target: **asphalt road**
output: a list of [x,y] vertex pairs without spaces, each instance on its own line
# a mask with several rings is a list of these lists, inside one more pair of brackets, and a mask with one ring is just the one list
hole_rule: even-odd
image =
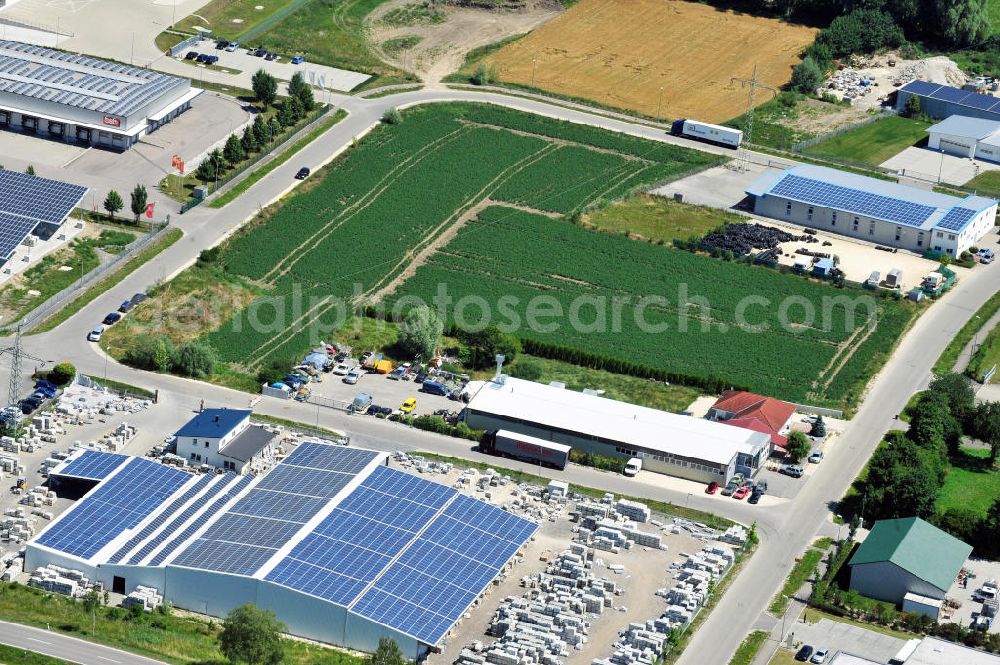
[[[921,317],[869,389],[868,396],[837,445],[794,501],[772,506],[750,506],[742,502],[720,502],[709,497],[672,490],[657,483],[654,475],[634,480],[573,466],[562,472],[543,472],[574,482],[712,511],[745,522],[756,522],[762,539],[759,550],[695,635],[679,662],[683,665],[724,664],[753,625],[773,620],[762,614],[789,571],[795,559],[820,530],[835,532],[830,521],[830,505],[842,496],[910,395],[929,381],[931,365],[957,330],[996,289],[998,269],[995,264],[979,267]],[[529,99],[477,91],[423,90],[370,100],[338,96],[335,101],[350,112],[348,117],[221,211],[198,207],[176,221],[187,236],[52,332],[26,338],[26,348],[39,357],[54,359],[70,358],[82,371],[160,390],[162,401],[179,409],[195,409],[203,398],[208,405],[247,406],[249,395],[200,382],[130,369],[110,360],[84,338],[86,332],[133,293],[159,280],[168,279],[193,262],[201,250],[218,243],[261,207],[293,188],[298,167],[323,165],[377,123],[387,108],[452,100],[487,102],[713,152],[733,154],[727,150],[668,136],[661,130]],[[347,431],[355,444],[386,450],[419,449],[473,458],[469,444],[370,418],[351,416],[314,406],[263,399],[256,411]]]
[[32,627],[0,621],[0,643],[53,657],[82,665],[164,665],[162,662],[123,651],[54,632]]

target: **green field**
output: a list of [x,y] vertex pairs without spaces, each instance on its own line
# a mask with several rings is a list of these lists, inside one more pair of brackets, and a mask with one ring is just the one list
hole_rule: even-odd
[[978,194],[989,196],[995,196],[1000,194],[1000,171],[990,170],[982,172],[978,175],[964,184],[963,188],[974,190]]
[[[292,312],[295,289],[305,298],[329,299],[309,305],[292,324],[278,330],[252,331],[244,316],[206,338],[222,353],[220,358],[254,368],[271,356],[292,357],[315,341],[317,328],[330,330],[344,311],[333,298],[362,302],[386,294],[393,280],[407,270],[422,249],[432,252],[440,235],[457,227],[475,208],[500,198],[556,216],[621,196],[636,188],[719,162],[715,156],[489,106],[467,105],[435,105],[406,111],[403,124],[382,126],[323,173],[314,177],[306,188],[251,224],[228,244],[222,262],[225,270],[262,284]],[[598,169],[581,173],[578,167],[583,158]],[[567,178],[562,187],[552,187],[557,178]],[[338,270],[328,269],[333,260]]]
[[985,515],[989,507],[1000,494],[1000,473],[989,468],[988,450],[963,447],[958,455],[951,457],[951,465],[947,473],[944,485],[938,495],[936,503],[937,512],[941,513],[951,508],[963,508],[971,510],[981,515]]
[[804,154],[819,157],[845,160],[852,162],[862,162],[874,166],[879,165],[904,149],[927,139],[926,130],[930,123],[919,120],[897,116],[890,116],[843,133],[815,144],[803,150]]
[[676,239],[687,239],[693,236],[702,236],[726,222],[745,221],[742,217],[711,208],[680,203],[664,197],[642,194],[621,201],[584,216],[584,224],[600,230],[615,233],[628,233],[633,236],[657,242],[669,243]]
[[293,5],[301,4],[301,0],[275,0],[265,3],[258,0],[212,0],[194,13],[179,20],[175,26],[176,30],[194,34],[203,29],[210,29],[217,38],[236,40],[263,22],[286,10]]

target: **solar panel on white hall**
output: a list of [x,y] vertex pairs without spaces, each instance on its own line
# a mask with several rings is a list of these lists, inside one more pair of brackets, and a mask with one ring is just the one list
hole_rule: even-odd
[[9,170],[0,170],[0,260],[7,260],[24,239],[41,223],[61,224],[87,193],[87,188],[80,186]]

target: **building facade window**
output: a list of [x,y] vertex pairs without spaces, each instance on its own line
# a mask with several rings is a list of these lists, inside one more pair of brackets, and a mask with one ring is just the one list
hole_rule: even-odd
[[869,229],[868,231],[869,235],[874,235],[875,229],[875,223],[874,221],[870,221],[869,225]]
[[853,220],[853,231],[856,231],[855,232],[859,230],[859,221],[860,221],[858,217],[854,217]]
[[837,212],[833,211],[831,215],[831,226],[836,226],[837,220]]
[[918,233],[917,243],[916,243],[918,247],[922,247],[923,245],[924,239],[924,235],[923,231]]
[[786,202],[786,206],[785,211],[786,216],[790,216],[791,214],[792,207],[792,203],[790,202]]
[[807,220],[812,222],[813,218],[814,208],[810,205],[807,209]]
[[895,241],[900,241],[901,239],[902,228],[898,226],[897,225],[895,232]]

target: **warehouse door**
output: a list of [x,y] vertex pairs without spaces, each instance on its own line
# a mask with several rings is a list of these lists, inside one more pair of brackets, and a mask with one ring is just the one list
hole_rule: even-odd
[[939,148],[946,153],[969,158],[972,146],[953,140],[941,138],[939,142]]
[[112,586],[112,591],[115,593],[124,595],[126,592],[126,581],[124,577],[114,576]]

